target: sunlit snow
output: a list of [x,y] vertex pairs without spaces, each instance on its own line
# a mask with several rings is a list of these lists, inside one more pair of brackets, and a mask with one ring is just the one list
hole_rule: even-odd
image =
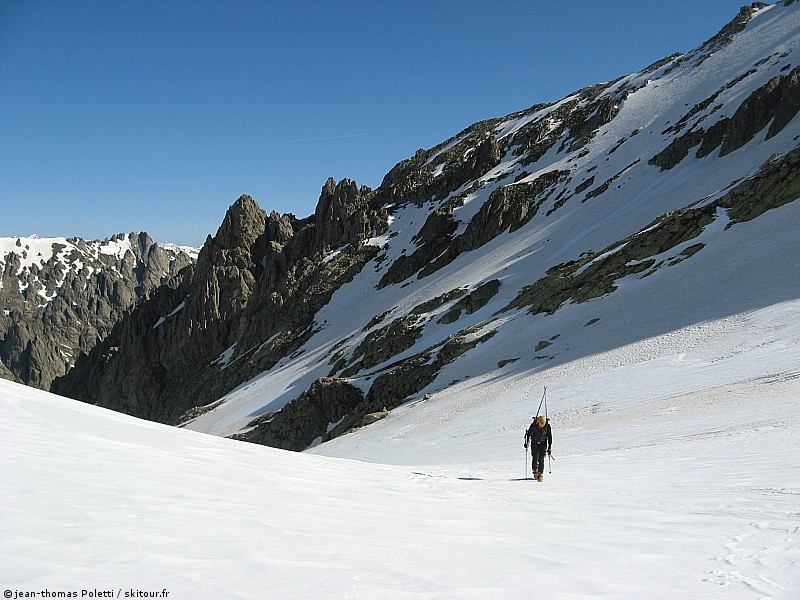
[[[396,411],[370,427],[322,445],[311,452],[359,460],[291,453],[150,423],[0,380],[0,581],[11,590],[169,590],[170,597],[283,598],[528,598],[545,588],[549,597],[636,598],[795,598],[800,585],[800,456],[800,300],[681,330],[553,368],[528,379],[468,381],[426,401]],[[541,401],[544,384],[554,432],[553,456],[542,484],[532,481],[522,434]]]

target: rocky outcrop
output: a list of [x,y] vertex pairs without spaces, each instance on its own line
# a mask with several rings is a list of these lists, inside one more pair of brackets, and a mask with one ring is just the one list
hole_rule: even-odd
[[747,24],[758,10],[768,7],[770,5],[765,2],[754,2],[749,5],[742,6],[739,12],[734,19],[723,27],[716,35],[706,42],[700,47],[699,52],[703,57],[709,53],[717,51],[732,42],[736,34],[744,30]]
[[[522,181],[528,174],[524,172],[512,183],[498,186],[492,192],[488,201],[470,221],[461,235],[454,237],[459,225],[453,218],[454,210],[461,205],[466,196],[503,177],[487,178],[487,174],[498,165],[502,155],[516,156],[521,167],[534,163],[561,140],[559,151],[577,152],[587,145],[601,128],[613,120],[631,89],[611,90],[616,82],[608,82],[583,89],[556,106],[538,105],[507,117],[523,119],[547,108],[545,117],[530,120],[509,136],[498,138],[496,129],[485,133],[489,127],[497,128],[499,120],[484,121],[466,130],[445,144],[427,152],[420,150],[414,158],[399,165],[385,179],[378,193],[388,186],[390,193],[385,198],[423,205],[427,201],[448,199],[428,219],[415,241],[418,245],[414,252],[397,258],[378,283],[378,289],[402,282],[413,276],[424,277],[436,272],[464,253],[481,247],[505,231],[515,231],[529,222],[549,199],[556,185],[570,180],[571,171],[555,170],[541,174],[532,181]],[[548,216],[567,200],[561,197]],[[442,172],[434,178],[432,174],[438,170]]]
[[363,399],[363,394],[359,389],[343,380],[330,378],[315,380],[310,387],[297,398],[277,413],[262,416],[252,422],[250,431],[234,437],[242,440],[295,451],[303,450],[313,444],[315,440],[325,441],[333,427],[338,426],[347,415],[352,413]]
[[461,254],[481,247],[505,231],[515,231],[530,221],[537,213],[540,206],[549,199],[555,185],[568,179],[570,171],[551,171],[540,176],[533,181],[502,186],[493,191],[488,200],[468,224],[463,234],[453,237],[459,225],[452,218],[453,203],[432,213],[414,240],[420,244],[411,255],[401,256],[391,265],[378,284],[378,289],[401,282],[418,273],[420,277],[428,276],[455,260]]
[[354,426],[364,415],[383,409],[392,409],[402,404],[433,382],[440,371],[461,356],[494,336],[496,330],[481,331],[480,326],[465,329],[441,343],[435,345],[407,359],[390,366],[373,382],[362,404],[358,406],[352,415],[345,420],[331,432],[332,436],[339,434]]
[[678,137],[663,150],[651,158],[649,163],[658,166],[663,170],[672,169],[684,159],[692,148],[698,147],[696,154],[697,159],[708,156],[719,147],[719,156],[725,156],[747,144],[760,132],[766,129],[766,139],[774,137],[800,112],[800,67],[796,67],[790,73],[772,78],[768,83],[754,91],[738,108],[732,117],[721,119],[707,129],[693,129]]
[[404,281],[418,272],[448,249],[452,241],[453,233],[457,230],[458,224],[452,218],[452,211],[449,206],[432,212],[419,232],[413,239],[420,245],[411,255],[402,255],[393,263],[382,277],[377,286],[378,289]]
[[452,308],[437,321],[441,324],[449,324],[458,321],[461,317],[462,313],[472,314],[482,308],[498,293],[500,286],[500,281],[495,279],[479,285],[472,293],[467,295],[454,304]]
[[[412,347],[421,336],[423,319],[420,315],[412,314],[406,317],[396,319],[388,325],[370,332],[363,341],[353,352],[347,366],[341,373],[341,377],[349,377],[361,371],[367,370],[399,354]],[[343,366],[338,363],[333,370],[334,373]]]
[[[662,263],[657,264],[654,257],[698,236],[714,218],[715,206],[709,205],[701,209],[689,209],[666,215],[654,225],[599,252],[589,254],[578,260],[554,266],[547,271],[546,275],[532,285],[525,286],[518,295],[503,311],[515,308],[526,308],[530,314],[553,314],[566,302],[580,303],[612,293],[617,289],[615,282],[624,277],[643,273],[661,267]],[[672,258],[669,264],[677,264]]]
[[376,200],[383,206],[399,205],[410,203],[421,205],[432,199],[442,200],[452,193],[480,178],[499,164],[503,149],[493,133],[499,119],[493,119],[474,124],[457,135],[429,151],[421,149],[417,151],[414,157],[400,162],[386,175],[377,191]]
[[19,238],[4,245],[6,252],[0,259],[0,303],[3,308],[0,318],[0,359],[4,366],[4,376],[41,389],[48,389],[52,381],[69,370],[81,354],[87,353],[112,330],[115,324],[168,280],[193,263],[193,256],[180,248],[159,246],[145,233],[118,234],[104,241],[86,241],[78,238],[64,239]]
[[274,415],[266,415],[250,424],[255,428],[238,438],[294,450],[302,450],[317,442],[323,442],[385,417],[390,410],[402,404],[432,382],[441,369],[481,343],[493,337],[495,331],[481,332],[476,329],[467,329],[443,342],[390,367],[375,380],[366,396],[356,387],[340,379],[322,379],[315,381],[309,389]]
[[784,155],[775,157],[761,168],[758,173],[737,185],[716,203],[720,206],[726,208],[732,221],[729,227],[738,222],[750,221],[770,210],[783,206],[800,198],[800,145]]
[[385,218],[369,204],[374,192],[365,186],[360,188],[351,180],[345,179],[337,184],[331,177],[323,187],[314,216],[314,230],[312,252],[323,252],[352,243],[359,243],[375,235],[386,226]]

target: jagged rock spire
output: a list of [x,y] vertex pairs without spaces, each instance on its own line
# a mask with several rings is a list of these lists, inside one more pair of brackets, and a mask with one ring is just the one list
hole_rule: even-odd
[[244,247],[248,248],[253,245],[258,237],[264,233],[266,225],[266,213],[250,195],[242,195],[230,206],[220,227],[215,238],[218,245],[226,249],[238,247]]

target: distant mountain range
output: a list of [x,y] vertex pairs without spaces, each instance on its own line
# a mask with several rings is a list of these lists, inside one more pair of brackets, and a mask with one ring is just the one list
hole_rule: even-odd
[[666,58],[637,73],[581,89],[559,101],[474,124],[448,140],[397,164],[375,191],[346,179],[325,183],[314,215],[305,218],[264,212],[251,197],[242,196],[230,208],[216,235],[208,238],[194,263],[186,253],[153,246],[134,236],[115,240],[130,245],[130,258],[81,249],[79,240],[51,255],[48,271],[4,249],[0,356],[11,377],[89,402],[152,420],[299,451],[376,420],[402,404],[424,401],[449,386],[491,378],[521,379],[550,366],[707,320],[800,297],[800,232],[795,201],[800,197],[800,4],[788,1],[775,5],[755,2],[698,49]]
[[171,245],[158,246],[146,233],[132,233],[127,235],[119,234],[102,241],[87,241],[77,238],[43,238],[36,236],[0,239],[0,373],[3,377],[47,390],[55,378],[67,372],[81,353],[86,353],[112,330],[113,325],[158,287],[194,261],[196,251]]

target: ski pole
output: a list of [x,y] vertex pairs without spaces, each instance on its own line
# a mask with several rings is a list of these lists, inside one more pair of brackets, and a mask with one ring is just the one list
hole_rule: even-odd
[[528,460],[527,458],[528,454],[528,447],[526,443],[525,448],[525,480],[528,480],[528,472],[527,468]]

